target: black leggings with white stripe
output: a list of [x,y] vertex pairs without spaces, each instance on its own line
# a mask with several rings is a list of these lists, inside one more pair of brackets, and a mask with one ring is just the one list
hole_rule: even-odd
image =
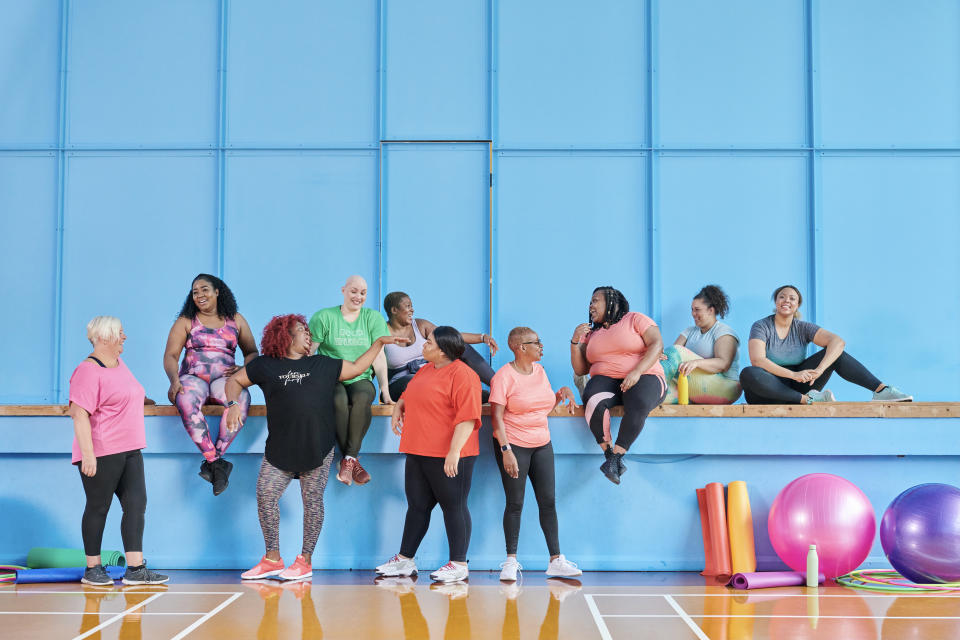
[[459,562],[467,562],[467,554],[472,526],[467,500],[471,485],[473,469],[477,456],[460,457],[457,475],[451,479],[444,472],[444,458],[406,454],[405,473],[405,491],[408,504],[400,550],[400,554],[409,558],[414,557],[421,542],[428,529],[432,510],[439,503],[443,513],[449,548],[449,560]]
[[583,396],[586,420],[598,443],[609,442],[611,438],[609,408],[622,404],[624,408],[624,413],[615,445],[627,450],[640,434],[648,414],[662,402],[667,391],[661,378],[650,374],[643,374],[637,383],[625,392],[621,391],[620,386],[623,380],[600,375],[592,376],[586,386]]

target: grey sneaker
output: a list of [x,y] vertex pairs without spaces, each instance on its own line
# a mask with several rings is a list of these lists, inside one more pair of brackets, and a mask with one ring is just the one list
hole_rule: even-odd
[[137,567],[128,566],[123,577],[122,582],[127,585],[156,584],[166,583],[169,579],[169,576],[160,574],[148,569],[145,563]]
[[834,402],[836,401],[835,397],[831,390],[826,389],[822,391],[823,392],[814,390],[808,391],[806,395],[808,396],[809,400],[808,404],[811,403]]
[[879,391],[873,394],[872,401],[879,402],[912,402],[914,397],[903,393],[894,387],[888,385]]
[[114,584],[114,580],[110,578],[102,564],[98,564],[92,567],[87,567],[81,580],[82,583],[99,586],[111,586]]

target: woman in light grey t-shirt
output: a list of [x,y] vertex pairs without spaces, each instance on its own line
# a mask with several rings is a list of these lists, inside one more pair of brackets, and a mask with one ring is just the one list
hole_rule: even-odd
[[691,304],[691,313],[695,324],[682,332],[671,346],[665,349],[663,366],[668,382],[668,391],[664,404],[674,404],[678,402],[677,383],[678,373],[688,376],[689,400],[691,404],[733,404],[740,396],[738,349],[739,339],[735,331],[728,325],[718,320],[726,315],[729,309],[729,298],[718,285],[706,285],[694,297]]
[[[857,360],[844,351],[845,343],[843,339],[813,323],[800,320],[798,311],[803,299],[798,288],[785,284],[774,291],[775,313],[754,323],[751,329],[748,345],[751,366],[744,368],[739,375],[747,402],[753,404],[805,404],[835,401],[833,393],[823,388],[834,370],[844,379],[872,391],[874,401],[888,402],[911,401],[912,397],[880,381]],[[807,346],[810,342],[824,348],[809,357],[806,356]]]

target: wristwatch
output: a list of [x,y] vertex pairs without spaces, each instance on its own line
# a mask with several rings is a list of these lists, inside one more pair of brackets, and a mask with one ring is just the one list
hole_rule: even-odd
[[226,407],[229,408],[235,405],[240,404],[236,401],[232,400],[226,403]]
[[501,445],[501,451],[504,452],[511,450],[511,447],[509,443],[507,444]]

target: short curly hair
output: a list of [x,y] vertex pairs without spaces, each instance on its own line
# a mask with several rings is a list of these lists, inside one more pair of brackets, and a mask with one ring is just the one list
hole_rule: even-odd
[[264,328],[261,344],[262,353],[267,356],[275,358],[284,358],[287,354],[293,339],[292,331],[299,322],[309,333],[309,326],[305,317],[300,314],[275,315]]

